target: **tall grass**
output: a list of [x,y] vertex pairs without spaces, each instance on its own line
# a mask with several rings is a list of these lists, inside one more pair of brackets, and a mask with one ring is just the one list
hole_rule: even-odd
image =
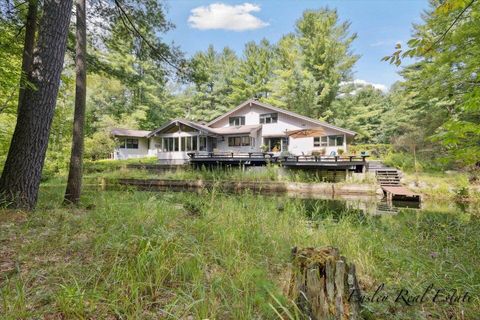
[[468,305],[441,306],[431,305],[408,307],[397,304],[366,304],[367,308],[374,319],[427,319],[429,313],[434,318],[449,314],[460,319],[460,313],[465,312],[465,319],[472,319],[480,313],[479,238],[480,225],[478,217],[467,214],[405,211],[395,216],[372,217],[347,209],[341,202],[332,207],[319,202],[259,196],[248,193],[240,195],[227,195],[215,190],[199,194],[181,193],[157,193],[133,191],[86,191],[81,208],[60,208],[63,189],[43,188],[40,205],[34,213],[27,215],[4,210],[0,212],[2,263],[0,314],[6,319],[44,317],[84,318],[201,319],[256,319],[295,318],[295,309],[282,292],[289,279],[290,250],[294,246],[337,246],[348,259],[356,263],[362,287],[369,293],[382,281],[390,288],[405,287],[417,292],[429,284],[470,291],[476,298]]

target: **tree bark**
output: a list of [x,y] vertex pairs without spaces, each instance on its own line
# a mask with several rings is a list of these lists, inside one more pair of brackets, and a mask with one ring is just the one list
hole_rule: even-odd
[[80,198],[81,192],[83,168],[84,136],[85,111],[86,107],[86,48],[86,0],[76,0],[76,82],[75,105],[73,131],[71,155],[70,162],[68,180],[64,199],[64,203],[78,203]]
[[49,135],[58,93],[66,46],[66,42],[72,7],[72,0],[45,0],[37,44],[35,50],[31,78],[34,88],[29,87],[25,88],[24,102],[18,110],[17,122],[2,175],[0,179],[0,201],[12,207],[30,210],[34,208],[37,201],[42,169],[48,144]]
[[25,33],[24,46],[22,60],[22,66],[20,84],[19,94],[18,101],[18,110],[24,102],[24,97],[25,89],[28,84],[30,80],[32,67],[33,63],[33,58],[35,42],[35,37],[37,20],[38,0],[29,0],[28,5],[27,20],[26,18]]
[[295,247],[292,251],[292,258],[293,258],[291,279],[288,294],[308,319],[317,320],[329,320],[334,319],[357,320],[362,319],[361,310],[361,306],[359,302],[360,291],[356,276],[355,265],[351,263],[347,263],[345,257],[340,256],[338,249],[331,247],[298,249]]

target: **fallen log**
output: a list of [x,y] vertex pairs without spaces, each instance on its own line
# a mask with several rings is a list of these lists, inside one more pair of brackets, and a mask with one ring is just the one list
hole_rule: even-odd
[[333,247],[313,248],[307,248],[299,249],[295,247],[292,250],[292,272],[289,289],[289,297],[296,303],[299,308],[308,318],[313,320],[334,319],[348,319],[352,320],[361,319],[360,310],[361,307],[357,299],[350,299],[354,294],[359,292],[358,282],[356,276],[355,265],[346,261],[345,257],[340,256],[338,249]]

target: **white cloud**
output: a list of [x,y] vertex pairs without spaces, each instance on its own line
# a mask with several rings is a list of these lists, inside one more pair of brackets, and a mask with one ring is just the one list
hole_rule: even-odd
[[[362,87],[369,86],[369,85],[383,92],[388,92],[389,89],[387,85],[376,83],[372,83],[365,80],[359,79],[355,79],[355,80],[347,82],[341,82],[340,85],[343,86],[353,84],[356,88],[348,94],[354,94]],[[339,95],[343,97],[343,94]]]
[[262,9],[257,4],[245,3],[238,5],[229,5],[222,3],[214,3],[207,6],[203,6],[192,9],[188,21],[192,28],[203,30],[216,29],[220,29],[236,31],[241,31],[258,29],[270,25],[252,14],[252,12],[258,12]]
[[370,85],[377,89],[382,90],[380,91],[386,92],[388,91],[388,87],[385,85],[384,84],[372,83],[365,80],[360,79],[356,79],[352,82],[356,85],[362,86],[366,86]]
[[392,47],[399,43],[399,44],[403,44],[403,41],[401,40],[393,40],[389,39],[391,40],[381,40],[370,44],[371,47],[376,47],[385,46]]

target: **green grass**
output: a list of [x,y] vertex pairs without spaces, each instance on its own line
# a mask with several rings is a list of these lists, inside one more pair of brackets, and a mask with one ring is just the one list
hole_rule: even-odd
[[275,319],[284,307],[294,315],[293,306],[283,294],[283,289],[288,283],[290,251],[293,246],[337,246],[348,259],[356,263],[362,287],[369,293],[382,281],[391,289],[403,287],[416,292],[430,284],[470,291],[476,299],[467,305],[437,306],[430,304],[408,307],[397,304],[366,304],[374,319],[428,319],[429,312],[434,319],[451,315],[458,320],[463,311],[467,320],[480,314],[479,287],[480,222],[478,216],[459,212],[444,213],[404,211],[396,216],[367,217],[357,210],[352,211],[339,201],[333,207],[321,201],[306,201],[283,198],[258,196],[247,193],[240,195],[226,195],[215,191],[200,193],[154,193],[129,190],[100,192],[95,189],[86,190],[80,208],[60,208],[63,188],[42,187],[39,208],[30,214],[5,210],[0,211],[0,268],[0,316],[6,319],[45,317],[86,318],[201,319]]

